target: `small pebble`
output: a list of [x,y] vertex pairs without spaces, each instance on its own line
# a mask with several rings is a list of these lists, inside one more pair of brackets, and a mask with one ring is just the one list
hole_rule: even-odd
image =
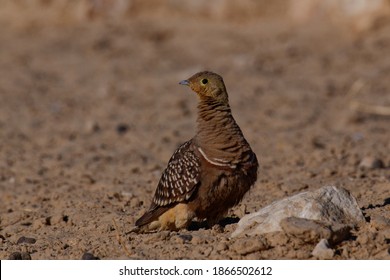
[[121,135],[125,134],[129,129],[128,125],[126,124],[125,124],[121,123],[123,124],[118,124],[116,128],[117,133]]
[[90,120],[89,120],[85,122],[85,128],[86,132],[90,133],[99,132],[101,129],[98,123],[94,121]]
[[189,234],[181,234],[183,235],[179,235],[179,239],[180,238],[185,242],[190,242],[192,240],[193,236]]
[[334,256],[334,250],[331,249],[327,240],[325,239],[321,239],[320,241],[315,247],[312,252],[312,255],[320,259],[332,259]]
[[23,236],[19,238],[17,242],[17,244],[27,243],[28,244],[34,244],[36,243],[36,239],[35,238],[25,237]]
[[29,253],[23,252],[24,253],[18,252],[13,252],[13,254],[12,252],[8,258],[8,260],[31,260],[31,255]]
[[81,259],[84,260],[98,260],[101,258],[94,256],[92,253],[86,252],[83,254]]

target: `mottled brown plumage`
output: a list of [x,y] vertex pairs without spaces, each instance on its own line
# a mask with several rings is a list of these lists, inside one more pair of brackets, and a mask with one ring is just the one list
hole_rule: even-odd
[[175,230],[187,227],[190,222],[195,218],[199,220],[207,220],[210,225],[216,223],[232,207],[240,202],[245,194],[255,182],[257,178],[258,162],[255,154],[251,149],[232,115],[225,86],[222,77],[214,73],[206,71],[196,74],[179,84],[187,85],[198,95],[199,101],[198,106],[197,133],[192,139],[184,143],[175,151],[162,175],[149,209],[141,218],[136,221],[136,226],[145,230],[163,230],[168,229]]

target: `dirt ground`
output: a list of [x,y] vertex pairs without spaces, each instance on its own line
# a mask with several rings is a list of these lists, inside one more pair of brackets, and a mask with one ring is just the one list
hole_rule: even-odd
[[[13,252],[28,253],[32,259],[81,259],[85,252],[102,259],[314,259],[311,253],[315,245],[278,233],[256,237],[230,238],[239,218],[278,200],[305,190],[314,190],[325,185],[334,185],[346,188],[355,196],[368,222],[355,229],[351,237],[335,246],[335,259],[390,259],[390,21],[382,20],[363,32],[355,32],[324,25],[292,26],[286,19],[268,17],[241,22],[175,15],[171,16],[152,15],[115,21],[92,21],[76,24],[32,24],[21,27],[1,25],[0,37],[0,259],[8,259]],[[259,179],[240,205],[231,210],[222,227],[189,229],[178,232],[163,232],[147,234],[128,233],[135,221],[148,207],[162,171],[176,147],[194,135],[196,114],[196,96],[188,89],[177,83],[198,71],[208,69],[224,76],[234,116],[260,161]]]

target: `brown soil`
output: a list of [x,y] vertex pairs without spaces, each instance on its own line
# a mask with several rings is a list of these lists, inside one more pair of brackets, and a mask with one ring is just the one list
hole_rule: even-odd
[[[0,37],[0,259],[6,259],[14,252],[28,252],[32,259],[80,259],[86,251],[102,259],[310,259],[314,245],[279,233],[257,237],[229,239],[239,217],[257,210],[276,200],[306,190],[313,190],[325,185],[337,185],[347,189],[358,199],[368,223],[354,230],[352,237],[334,246],[336,259],[389,259],[390,225],[390,23],[384,21],[357,35],[320,26],[292,28],[286,20],[267,18],[242,22],[231,22],[206,18],[155,15],[112,22],[95,21],[79,24],[31,25],[20,27],[1,26]],[[196,116],[196,97],[186,88],[179,86],[178,82],[201,70],[212,70],[223,75],[230,97],[232,110],[247,139],[257,154],[261,165],[258,181],[239,206],[234,208],[220,226],[211,229],[195,226],[189,230],[144,234],[128,233],[135,221],[148,207],[160,175],[175,148],[193,136]],[[384,163],[372,164],[372,157]]]

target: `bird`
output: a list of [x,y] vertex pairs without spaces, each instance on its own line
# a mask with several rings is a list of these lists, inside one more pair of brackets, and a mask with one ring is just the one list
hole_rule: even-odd
[[249,190],[256,183],[259,165],[257,158],[243,134],[232,114],[226,89],[223,78],[219,75],[210,71],[202,71],[179,83],[189,87],[198,96],[196,136],[179,146],[169,160],[166,168],[163,172],[155,191],[150,207],[135,223],[135,228],[139,231],[146,232],[167,230],[176,231],[187,228],[193,220],[204,221],[211,227],[216,224],[227,214],[228,210],[238,204]]

